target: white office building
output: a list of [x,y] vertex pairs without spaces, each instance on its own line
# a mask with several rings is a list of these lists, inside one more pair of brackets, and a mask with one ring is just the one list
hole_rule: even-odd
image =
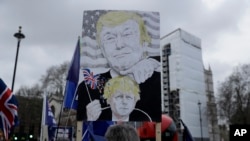
[[[208,90],[205,70],[203,65],[202,56],[201,39],[198,38],[180,29],[174,31],[161,38],[162,58],[163,73],[162,77],[163,83],[163,92],[162,103],[163,112],[170,115],[175,121],[178,127],[183,128],[178,122],[180,118],[188,127],[193,137],[197,141],[201,141],[199,140],[208,141],[211,137],[211,132],[215,133],[210,123],[208,113]],[[208,76],[212,78],[212,75]]]

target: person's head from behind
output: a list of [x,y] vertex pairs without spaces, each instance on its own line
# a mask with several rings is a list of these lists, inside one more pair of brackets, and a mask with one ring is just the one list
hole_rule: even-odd
[[134,12],[124,11],[111,11],[101,16],[97,22],[96,26],[97,32],[97,41],[104,55],[107,59],[111,67],[118,72],[129,68],[134,65],[143,58],[143,47],[144,43],[150,43],[151,39],[147,32],[147,30],[144,24],[142,17]]
[[114,117],[117,119],[121,119],[121,121],[129,118],[129,114],[134,110],[136,103],[140,98],[140,94],[139,96],[140,91],[139,86],[135,81],[130,78],[126,76],[119,76],[111,79],[105,84],[104,91],[104,98],[107,99],[107,103],[110,105],[112,112],[112,117]]
[[136,130],[132,126],[124,124],[115,124],[117,125],[113,125],[109,127],[105,134],[105,137],[107,141],[140,141],[139,137]]

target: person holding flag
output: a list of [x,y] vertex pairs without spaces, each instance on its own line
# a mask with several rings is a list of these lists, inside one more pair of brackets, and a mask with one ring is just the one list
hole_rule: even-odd
[[5,140],[8,140],[12,129],[18,124],[18,106],[17,101],[15,97],[12,93],[12,92],[7,86],[1,78],[0,79],[0,128],[3,132],[5,137]]

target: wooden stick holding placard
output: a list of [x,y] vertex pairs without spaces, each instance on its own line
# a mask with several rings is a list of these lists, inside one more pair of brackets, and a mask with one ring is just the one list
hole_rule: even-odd
[[156,141],[161,141],[161,122],[158,122],[157,121],[155,130],[156,134]]
[[82,139],[82,133],[83,121],[77,121],[77,128],[76,137],[76,141],[81,141]]

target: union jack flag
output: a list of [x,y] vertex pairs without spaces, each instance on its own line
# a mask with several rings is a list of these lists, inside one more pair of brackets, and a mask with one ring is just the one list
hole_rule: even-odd
[[11,91],[2,80],[0,77],[0,127],[2,130],[4,134],[6,140],[8,140],[8,137],[12,127],[14,127],[17,123],[17,111],[18,107],[17,106],[17,102],[14,95],[13,96]]
[[83,69],[84,80],[86,84],[88,84],[91,88],[92,89],[96,89],[98,82],[99,75],[94,75],[92,71],[91,73],[89,69]]

